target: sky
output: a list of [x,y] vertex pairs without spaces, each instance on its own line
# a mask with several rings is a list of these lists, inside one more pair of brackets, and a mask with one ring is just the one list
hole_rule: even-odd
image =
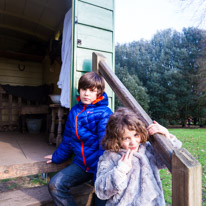
[[119,0],[115,0],[115,42],[122,43],[126,43],[142,39],[146,40],[150,40],[155,33],[168,28],[172,28],[176,30],[181,32],[183,27],[188,27],[192,26],[197,27],[198,24],[196,19],[194,17],[195,10],[198,0],[192,0],[197,2],[188,6],[181,4],[181,0]]

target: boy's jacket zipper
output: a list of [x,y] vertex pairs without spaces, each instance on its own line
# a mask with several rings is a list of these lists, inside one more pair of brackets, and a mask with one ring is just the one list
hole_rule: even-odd
[[81,151],[83,159],[83,162],[86,167],[86,171],[90,170],[89,169],[89,168],[86,163],[84,152],[84,143],[80,138],[78,134],[77,127],[77,119],[79,114],[81,114],[84,110],[85,112],[86,107],[84,104],[83,110],[77,114],[77,115],[75,119],[75,130],[77,138],[80,140],[81,144]]

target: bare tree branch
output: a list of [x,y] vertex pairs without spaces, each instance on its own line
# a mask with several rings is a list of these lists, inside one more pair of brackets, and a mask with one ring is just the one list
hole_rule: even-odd
[[170,0],[170,2],[177,4],[179,9],[179,12],[189,13],[190,15],[189,19],[190,17],[191,18],[190,20],[193,22],[195,27],[202,28],[206,28],[206,1],[204,0]]

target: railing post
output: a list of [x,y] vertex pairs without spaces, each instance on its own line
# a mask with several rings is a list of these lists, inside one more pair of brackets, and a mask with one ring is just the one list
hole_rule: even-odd
[[173,152],[172,161],[172,205],[175,206],[201,206],[202,204],[202,172],[201,165],[188,151],[183,148],[182,149],[176,150]]
[[93,52],[92,55],[92,70],[95,72],[99,73],[99,62],[101,61],[105,61],[106,63],[106,57],[99,53],[97,53]]

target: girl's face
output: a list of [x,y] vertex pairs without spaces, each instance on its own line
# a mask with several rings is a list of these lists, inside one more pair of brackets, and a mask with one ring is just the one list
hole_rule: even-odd
[[133,150],[138,151],[140,143],[141,143],[141,139],[140,134],[139,136],[135,130],[129,130],[126,128],[123,135],[123,139],[121,143],[121,147],[126,150]]

